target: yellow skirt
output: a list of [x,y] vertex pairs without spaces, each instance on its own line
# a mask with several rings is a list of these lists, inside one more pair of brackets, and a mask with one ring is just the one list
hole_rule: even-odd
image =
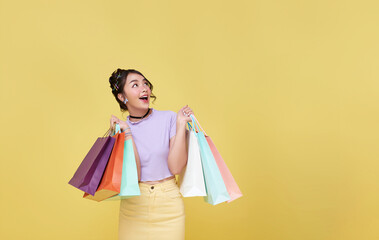
[[141,195],[121,200],[119,216],[119,227],[118,232],[119,236],[119,240],[148,240],[152,239],[157,240],[183,240],[185,237],[185,219],[184,202],[175,178],[154,185],[150,185],[145,183],[139,183]]

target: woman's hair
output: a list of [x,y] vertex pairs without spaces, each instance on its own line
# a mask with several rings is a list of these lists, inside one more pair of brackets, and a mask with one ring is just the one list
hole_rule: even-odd
[[117,95],[120,93],[124,95],[125,98],[125,94],[123,91],[126,80],[129,73],[134,73],[138,74],[142,76],[146,79],[148,85],[151,91],[151,95],[150,97],[154,99],[153,104],[156,99],[156,96],[152,93],[153,88],[153,84],[140,72],[134,69],[126,69],[128,70],[118,68],[118,69],[114,71],[111,75],[109,79],[110,87],[112,89],[112,93],[116,99],[120,106],[120,110],[123,112],[128,111],[127,106],[122,101],[118,99]]

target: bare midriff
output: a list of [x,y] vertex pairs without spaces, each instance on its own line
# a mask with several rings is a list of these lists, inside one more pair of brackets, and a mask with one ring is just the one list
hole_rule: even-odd
[[172,176],[171,176],[167,178],[157,181],[141,181],[139,182],[144,183],[152,185],[159,183],[161,183],[168,180],[175,178],[175,175],[174,175]]

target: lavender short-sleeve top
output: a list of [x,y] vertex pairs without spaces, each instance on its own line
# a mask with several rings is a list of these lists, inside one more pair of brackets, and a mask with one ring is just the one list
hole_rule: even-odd
[[129,126],[140,158],[141,168],[141,181],[157,181],[169,177],[173,175],[170,171],[168,167],[169,141],[172,137],[176,135],[176,113],[170,110],[162,111],[151,108],[152,110],[151,114],[147,117],[137,122],[131,122],[128,115],[127,118],[127,122]]

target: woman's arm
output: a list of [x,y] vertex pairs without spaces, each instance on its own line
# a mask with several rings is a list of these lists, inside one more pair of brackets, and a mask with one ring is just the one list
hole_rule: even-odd
[[169,170],[170,170],[172,174],[176,175],[180,174],[184,167],[186,166],[188,157],[187,140],[188,129],[187,131],[186,128],[186,122],[177,121],[176,126],[176,135],[170,139],[170,149],[168,157],[168,162]]

